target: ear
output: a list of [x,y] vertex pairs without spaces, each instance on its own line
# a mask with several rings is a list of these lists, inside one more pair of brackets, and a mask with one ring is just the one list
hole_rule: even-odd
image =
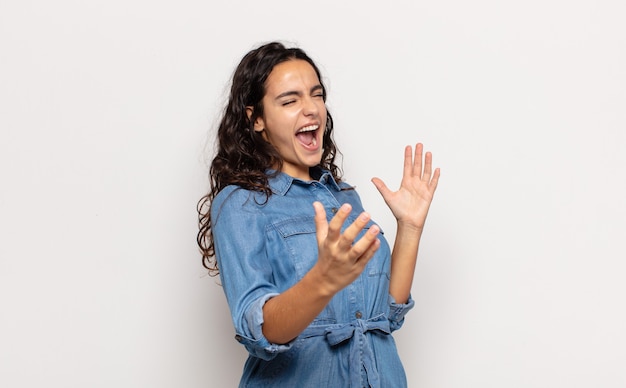
[[[264,121],[262,117],[257,117],[254,122],[254,130],[257,132],[262,132],[265,128]],[[249,120],[252,117],[254,110],[252,106],[247,106],[246,109],[246,113]]]

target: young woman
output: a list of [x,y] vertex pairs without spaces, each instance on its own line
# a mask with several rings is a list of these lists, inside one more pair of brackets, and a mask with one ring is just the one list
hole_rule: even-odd
[[326,93],[318,67],[302,50],[274,42],[263,45],[245,55],[233,75],[230,97],[218,130],[218,148],[210,169],[211,191],[198,203],[200,227],[198,238],[205,267],[213,274],[219,274],[231,312],[237,340],[250,352],[239,387],[406,387],[406,377],[391,333],[402,326],[405,314],[414,306],[410,293],[421,234],[440,174],[438,169],[432,170],[432,156],[419,144],[405,149],[403,178],[399,189],[393,192],[378,178],[371,179],[397,220],[397,233],[392,251],[381,230],[364,210],[356,190],[342,180],[335,158],[338,152],[333,139],[333,121],[325,105]]

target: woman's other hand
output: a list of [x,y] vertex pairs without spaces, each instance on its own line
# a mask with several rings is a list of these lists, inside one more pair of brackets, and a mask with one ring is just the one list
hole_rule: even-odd
[[415,147],[415,154],[413,155],[411,146],[405,146],[403,175],[399,191],[391,191],[381,179],[373,177],[372,181],[397,220],[399,225],[419,230],[423,229],[430,205],[437,187],[440,174],[439,167],[432,171],[432,154],[428,151],[423,157],[423,145],[419,142]]
[[319,252],[318,261],[314,269],[319,277],[320,285],[325,292],[333,295],[351,283],[361,274],[368,262],[380,246],[380,242],[377,237],[380,231],[378,226],[372,225],[359,240],[354,241],[370,220],[370,215],[365,212],[361,213],[354,222],[341,233],[341,229],[352,209],[349,204],[343,204],[329,223],[327,219],[325,209],[321,203],[314,202],[316,231]]

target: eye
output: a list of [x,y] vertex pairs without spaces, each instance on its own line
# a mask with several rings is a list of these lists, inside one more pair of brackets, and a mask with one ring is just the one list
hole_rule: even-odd
[[314,98],[320,98],[324,99],[325,97],[325,93],[323,87],[320,85],[317,86],[311,89],[311,96]]
[[292,104],[295,103],[295,100],[287,100],[289,101],[284,101],[282,104],[282,106],[287,106]]

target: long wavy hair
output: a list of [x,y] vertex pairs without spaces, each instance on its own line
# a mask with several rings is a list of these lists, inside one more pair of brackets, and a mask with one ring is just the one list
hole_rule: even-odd
[[[263,116],[262,100],[266,92],[266,80],[275,66],[289,60],[304,60],[313,67],[323,89],[323,98],[326,102],[327,91],[318,68],[310,57],[301,48],[288,48],[278,42],[272,42],[263,45],[247,53],[237,67],[233,75],[229,99],[218,128],[217,139],[217,151],[211,164],[209,173],[210,191],[199,200],[197,207],[199,222],[199,231],[197,237],[197,242],[202,254],[202,263],[212,276],[218,275],[219,271],[215,257],[214,242],[210,215],[212,201],[220,191],[229,185],[236,185],[244,189],[264,193],[267,201],[272,194],[268,182],[271,176],[266,172],[271,169],[278,171],[282,170],[283,159],[272,144],[266,141],[260,133],[254,131],[254,123],[257,118]],[[333,140],[333,119],[327,110],[327,119],[323,139],[323,150],[320,167],[330,171],[337,182],[341,181],[341,170],[335,163],[335,159],[339,152]],[[252,115],[248,117],[246,107],[252,107]]]

